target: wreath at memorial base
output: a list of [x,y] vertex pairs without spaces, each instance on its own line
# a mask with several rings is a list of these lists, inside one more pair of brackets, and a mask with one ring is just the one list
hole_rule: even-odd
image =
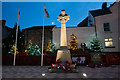
[[[67,61],[65,62],[63,62],[59,60],[57,60],[56,63],[56,69],[64,71],[71,71],[72,69],[70,67],[71,64]],[[53,67],[53,64],[52,65]]]

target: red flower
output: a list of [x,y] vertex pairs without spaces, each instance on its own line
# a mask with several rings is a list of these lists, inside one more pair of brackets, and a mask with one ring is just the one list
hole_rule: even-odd
[[67,61],[66,60],[65,66],[68,67],[70,66],[70,63]]
[[76,60],[75,62],[75,66],[77,64]]
[[62,62],[59,60],[57,60],[56,63],[59,64]]
[[79,61],[80,63],[81,60],[80,56],[79,58],[78,56],[77,61]]
[[52,63],[52,67],[53,69],[53,65]]

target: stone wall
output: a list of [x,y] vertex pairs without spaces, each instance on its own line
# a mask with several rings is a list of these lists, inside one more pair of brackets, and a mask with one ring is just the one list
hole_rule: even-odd
[[[42,43],[42,32],[43,30],[41,26],[39,28],[39,26],[36,28],[35,28],[31,27],[33,28],[23,29],[23,32],[25,36],[25,45],[27,45],[29,41],[30,40],[31,40],[33,45],[38,45],[41,49]],[[49,41],[52,41],[52,28],[55,26],[48,26],[46,27],[45,25],[44,34],[44,50],[46,48]],[[48,27],[50,28],[47,28]]]

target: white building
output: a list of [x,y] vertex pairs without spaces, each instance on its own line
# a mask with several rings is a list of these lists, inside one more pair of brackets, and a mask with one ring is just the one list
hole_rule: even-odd
[[[89,48],[90,44],[90,40],[91,42],[92,40],[96,35],[100,41],[101,41],[102,45],[104,48],[104,52],[120,52],[120,15],[117,14],[120,14],[120,2],[116,2],[114,3],[109,7],[107,7],[107,3],[103,3],[102,8],[102,9],[95,10],[91,11],[89,11],[88,17],[86,17],[80,24],[79,23],[77,27],[67,27],[67,42],[69,46],[69,41],[71,40],[70,38],[73,33],[77,38],[78,47],[80,47],[81,42],[82,43],[86,43]],[[53,28],[53,41],[56,45],[58,49],[59,48],[60,42],[60,28]]]

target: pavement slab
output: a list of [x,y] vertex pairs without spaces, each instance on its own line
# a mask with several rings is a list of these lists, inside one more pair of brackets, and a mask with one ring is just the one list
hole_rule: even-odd
[[[43,67],[39,66],[2,66],[2,78],[119,78],[120,71],[119,69],[120,65],[115,65],[113,68],[112,66],[108,67],[95,68],[91,68],[86,66],[77,66],[77,69],[79,69],[79,73],[49,73],[48,68],[51,66],[41,66]],[[83,74],[83,73],[87,75],[85,77]],[[42,74],[45,74],[45,76],[42,76]]]

